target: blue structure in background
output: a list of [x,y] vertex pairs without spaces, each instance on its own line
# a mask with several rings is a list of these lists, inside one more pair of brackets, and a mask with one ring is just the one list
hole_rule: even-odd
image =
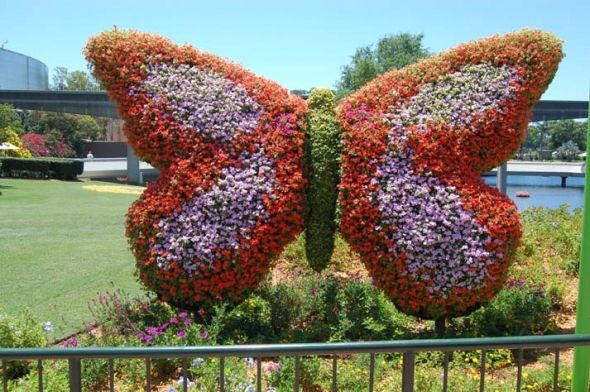
[[43,62],[28,56],[2,48],[0,48],[0,90],[48,90],[48,68]]

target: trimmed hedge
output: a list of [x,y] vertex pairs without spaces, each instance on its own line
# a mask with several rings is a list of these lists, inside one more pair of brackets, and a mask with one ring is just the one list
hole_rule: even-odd
[[311,91],[308,101],[308,125],[305,149],[308,184],[305,228],[306,250],[306,256],[309,264],[316,271],[321,271],[327,267],[333,253],[335,234],[337,227],[336,211],[338,194],[338,186],[340,179],[341,131],[334,111],[335,101],[335,95],[327,88],[316,88]]
[[53,178],[65,180],[75,180],[76,176],[82,174],[84,169],[84,162],[80,160],[63,159],[55,158],[34,158],[36,159],[26,158],[0,157],[0,163],[1,173],[3,177]]

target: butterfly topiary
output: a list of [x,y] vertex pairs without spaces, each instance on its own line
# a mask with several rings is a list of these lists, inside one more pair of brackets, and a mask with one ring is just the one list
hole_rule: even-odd
[[316,271],[324,268],[330,257],[337,225],[333,214],[339,193],[341,233],[362,258],[375,283],[406,313],[437,319],[466,313],[493,298],[505,281],[507,271],[521,235],[517,209],[506,196],[482,183],[481,174],[506,161],[521,145],[532,109],[554,76],[562,56],[561,42],[551,34],[530,30],[474,41],[407,67],[385,73],[334,107],[331,92],[315,90],[307,103],[276,84],[216,56],[147,33],[114,30],[91,38],[84,52],[125,121],[125,134],[136,153],[161,171],[160,178],[149,186],[128,212],[126,231],[142,281],[163,299],[181,306],[194,307],[220,300],[239,301],[262,280],[271,267],[272,261],[307,225],[308,258]]

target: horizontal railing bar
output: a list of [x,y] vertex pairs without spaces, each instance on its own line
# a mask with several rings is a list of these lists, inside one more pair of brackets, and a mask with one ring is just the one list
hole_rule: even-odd
[[210,357],[232,356],[237,357],[260,357],[321,355],[406,352],[415,351],[476,350],[480,349],[491,350],[498,349],[561,348],[590,345],[590,334],[571,334],[567,335],[526,336],[487,338],[433,339],[366,342],[336,343],[277,344],[263,345],[203,346],[181,347],[112,347],[90,348],[36,348],[0,349],[0,359],[13,360],[52,359],[62,359],[75,358],[80,359],[103,358],[173,358]]

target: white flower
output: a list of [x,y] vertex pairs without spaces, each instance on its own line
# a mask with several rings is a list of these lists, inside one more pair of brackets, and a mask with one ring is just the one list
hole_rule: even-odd
[[195,367],[200,367],[204,361],[204,359],[202,358],[197,358],[192,361],[192,366]]
[[255,386],[253,384],[249,384],[245,389],[244,392],[255,392]]
[[47,333],[53,332],[54,328],[53,324],[49,321],[46,321],[43,326],[43,330]]
[[[182,376],[181,375],[177,381],[178,384],[182,386],[184,383],[184,377]],[[194,382],[187,378],[187,387],[194,385]]]

